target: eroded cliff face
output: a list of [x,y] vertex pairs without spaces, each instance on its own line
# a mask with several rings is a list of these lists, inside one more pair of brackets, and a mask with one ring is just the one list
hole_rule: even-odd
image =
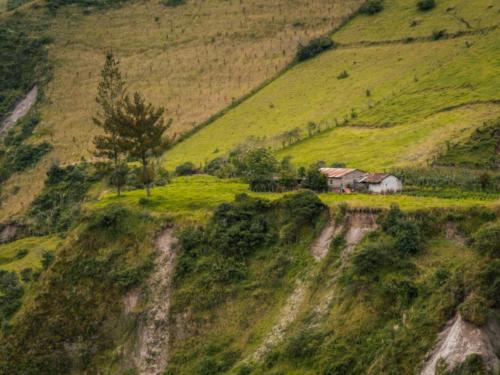
[[484,327],[478,327],[464,320],[459,313],[453,319],[449,321],[445,328],[440,334],[436,345],[429,355],[419,375],[436,375],[436,365],[442,360],[447,365],[449,370],[464,362],[469,355],[473,354],[477,354],[481,356],[486,367],[490,370],[497,371],[500,367],[500,361],[497,354],[500,350],[500,326],[498,320],[492,317],[488,321]]

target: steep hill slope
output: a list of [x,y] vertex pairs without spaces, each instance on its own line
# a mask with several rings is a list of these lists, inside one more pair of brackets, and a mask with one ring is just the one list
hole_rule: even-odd
[[298,128],[302,131],[302,139],[307,133],[307,124],[314,121],[324,132],[278,153],[293,156],[296,162],[306,164],[314,160],[341,161],[360,167],[389,168],[402,163],[425,161],[446,139],[465,136],[487,119],[498,116],[499,55],[497,25],[499,20],[498,5],[487,1],[474,2],[474,8],[469,2],[456,0],[439,1],[437,7],[425,13],[419,12],[413,0],[384,1],[384,11],[372,16],[359,15],[331,36],[340,46],[291,69],[242,104],[177,146],[166,155],[166,165],[171,167],[187,160],[197,163],[203,163],[225,153],[249,137],[257,137],[265,145],[269,145],[278,150],[288,145],[285,132]]
[[173,119],[172,134],[189,131],[255,88],[284,68],[294,57],[298,43],[325,33],[338,26],[358,8],[362,0],[336,1],[318,1],[303,3],[282,0],[270,2],[255,0],[244,2],[210,1],[188,1],[181,6],[167,7],[155,1],[125,3],[118,8],[97,10],[91,7],[84,10],[77,6],[61,6],[54,15],[45,15],[46,9],[32,9],[30,4],[23,5],[20,11],[29,13],[32,18],[48,23],[47,35],[53,41],[49,48],[49,58],[54,66],[52,79],[45,91],[45,99],[40,104],[41,122],[34,137],[49,141],[53,146],[53,152],[44,158],[38,167],[27,174],[17,175],[7,183],[4,190],[5,202],[0,219],[21,211],[41,189],[45,172],[52,161],[73,162],[92,156],[93,136],[97,131],[91,120],[96,108],[94,98],[105,51],[111,49],[121,61],[121,67],[130,92],[140,90],[156,105],[166,106],[167,116]]

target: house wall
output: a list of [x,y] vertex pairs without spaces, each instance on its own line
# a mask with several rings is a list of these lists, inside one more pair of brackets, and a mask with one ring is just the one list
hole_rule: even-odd
[[341,186],[345,188],[346,187],[353,187],[354,183],[354,181],[359,179],[365,175],[365,173],[357,170],[345,175],[341,178],[330,178],[328,179],[328,183],[330,190],[335,190],[340,188]]
[[379,184],[369,184],[368,189],[370,192],[374,193],[378,193],[397,192],[402,190],[402,184],[400,180],[394,176],[388,176]]

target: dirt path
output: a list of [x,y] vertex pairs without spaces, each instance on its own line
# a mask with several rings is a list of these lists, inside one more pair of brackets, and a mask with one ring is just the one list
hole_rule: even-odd
[[500,368],[500,361],[496,354],[500,347],[500,327],[497,321],[490,319],[487,325],[480,328],[463,320],[458,313],[447,325],[444,330],[440,333],[438,341],[434,349],[430,354],[419,375],[435,375],[436,371],[435,366],[441,358],[446,362],[450,370],[465,360],[467,356],[474,353],[481,355],[486,365],[489,369],[496,370]]
[[327,313],[335,295],[335,286],[338,277],[343,271],[348,264],[351,254],[356,246],[364,237],[368,233],[376,229],[377,227],[375,215],[370,213],[358,213],[357,212],[348,214],[348,216],[343,227],[338,228],[339,233],[345,229],[345,237],[346,245],[341,254],[341,263],[334,275],[325,286],[327,292],[319,302],[314,310],[317,319],[321,318]]
[[316,261],[318,262],[324,258],[328,252],[331,243],[335,233],[336,233],[336,226],[334,221],[330,221],[325,227],[322,231],[319,236],[315,241],[311,249],[311,252]]
[[149,287],[149,303],[150,309],[146,312],[143,320],[140,324],[139,333],[139,339],[136,357],[136,364],[138,371],[141,375],[158,375],[163,373],[167,365],[168,355],[168,347],[170,335],[169,324],[170,299],[171,293],[171,285],[176,255],[175,246],[177,241],[173,233],[173,229],[169,228],[161,233],[157,238],[155,243],[157,254],[154,266],[154,270],[148,281]]
[[0,126],[0,135],[9,130],[16,122],[27,114],[36,101],[38,93],[38,89],[36,85],[26,96],[25,98],[18,102],[11,114],[1,122]]

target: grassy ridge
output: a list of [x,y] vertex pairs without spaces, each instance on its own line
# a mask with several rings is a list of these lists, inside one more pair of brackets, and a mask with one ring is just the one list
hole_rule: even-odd
[[[205,221],[215,207],[224,202],[232,201],[236,194],[246,193],[251,195],[274,200],[284,196],[279,193],[251,193],[247,184],[234,180],[223,180],[211,176],[199,175],[197,176],[175,178],[172,183],[166,186],[154,188],[152,197],[143,201],[142,207],[158,214],[167,213],[176,217],[180,220],[193,221],[191,220]],[[473,198],[449,199],[433,197],[408,196],[403,194],[391,195],[351,194],[347,195],[332,193],[320,194],[321,200],[329,206],[334,206],[344,201],[352,207],[364,207],[387,208],[393,203],[399,204],[402,209],[411,210],[445,207],[465,207],[477,205],[496,206],[500,201],[494,197],[488,197],[484,199]],[[101,207],[115,203],[119,203],[136,208],[141,206],[140,199],[145,197],[144,190],[135,190],[124,193],[120,198],[113,193],[108,193],[103,195],[98,202],[90,204],[94,206]]]
[[[265,138],[264,143],[276,147],[281,147],[281,141],[274,138],[286,131],[298,127],[305,131],[308,121],[314,121],[323,128],[350,120],[350,124],[370,126],[404,125],[411,126],[436,112],[471,103],[496,101],[498,97],[497,89],[499,65],[498,30],[442,40],[367,46],[362,45],[334,50],[295,67],[251,98],[190,138],[173,148],[166,156],[166,166],[172,167],[186,160],[202,163],[223,154],[250,136]],[[387,2],[384,11],[372,17],[358,16],[332,36],[337,41],[337,35],[351,35],[351,42],[362,42],[362,36],[355,40],[356,30],[365,27],[373,27],[372,33],[376,35],[378,30],[375,25],[382,22],[391,31],[400,30],[395,19],[399,19],[400,5],[404,3],[408,13],[415,17],[420,15],[413,4],[410,11],[408,2]],[[449,1],[448,7],[454,6],[457,11],[469,12],[478,23],[490,25],[496,18],[480,8],[473,10],[464,1]],[[328,140],[323,142],[321,151],[317,152],[317,158],[325,160],[336,160],[335,132],[331,132]],[[425,15],[433,24],[446,28],[455,18],[442,11],[441,6]],[[311,148],[292,147],[290,153],[298,163],[307,158]],[[378,165],[388,169],[394,164],[393,154],[379,154]],[[419,139],[427,138],[434,139],[433,128],[429,126],[420,132]],[[359,153],[369,153],[373,143],[358,148]],[[339,80],[338,76],[344,70],[348,72],[348,78]],[[401,140],[394,136],[391,146],[398,146]],[[443,133],[436,143],[443,142],[449,137]],[[387,38],[382,27],[378,40]],[[426,30],[422,34],[430,37],[431,31]],[[489,117],[478,113],[478,117],[484,119]],[[408,138],[406,146],[413,142]],[[353,135],[352,144],[357,140]],[[441,118],[442,125],[447,122]],[[330,143],[332,147],[323,147]],[[394,131],[395,136],[401,131]]]
[[[31,268],[35,270],[41,267],[41,262],[43,251],[53,251],[60,244],[60,239],[53,236],[48,236],[46,237],[30,237],[6,244],[0,245],[0,270],[20,272],[23,268]],[[19,259],[15,256],[22,250],[26,250],[28,251],[27,255]]]

